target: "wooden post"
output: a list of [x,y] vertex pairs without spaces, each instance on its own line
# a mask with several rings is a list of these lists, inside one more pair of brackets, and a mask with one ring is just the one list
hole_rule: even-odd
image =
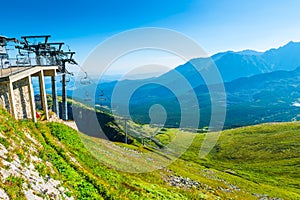
[[49,120],[48,107],[47,103],[47,99],[45,87],[44,76],[43,70],[42,70],[37,74],[39,74],[39,78],[40,94],[41,98],[42,106],[45,116],[46,120]]
[[7,83],[8,91],[10,106],[10,112],[12,116],[16,119],[17,119],[17,115],[15,107],[15,101],[14,97],[13,84],[10,80],[8,84]]
[[28,85],[28,89],[29,95],[30,105],[32,117],[33,122],[37,122],[36,113],[35,101],[34,96],[33,88],[31,78],[31,76],[29,76],[27,77]]

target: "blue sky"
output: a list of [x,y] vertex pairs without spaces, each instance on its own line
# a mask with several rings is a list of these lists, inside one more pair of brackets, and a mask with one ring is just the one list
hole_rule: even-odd
[[274,47],[282,46],[289,41],[300,41],[300,1],[296,0],[185,0],[130,0],[126,1],[108,0],[50,0],[11,0],[1,2],[2,19],[0,33],[10,37],[18,37],[22,35],[51,34],[54,41],[66,41],[77,53],[76,57],[81,62],[96,45],[112,35],[128,29],[144,27],[157,27],[170,28],[183,33],[197,41],[210,55],[220,51],[250,49],[262,51]]

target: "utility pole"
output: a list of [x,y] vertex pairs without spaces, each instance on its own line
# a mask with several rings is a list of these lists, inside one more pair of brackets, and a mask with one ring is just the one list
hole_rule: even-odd
[[125,142],[127,145],[127,120],[129,119],[125,119]]
[[128,141],[128,136],[127,138],[128,134],[127,121],[130,119],[128,118],[123,118],[124,122],[124,126],[125,132],[124,130],[125,134],[125,142],[127,145]]

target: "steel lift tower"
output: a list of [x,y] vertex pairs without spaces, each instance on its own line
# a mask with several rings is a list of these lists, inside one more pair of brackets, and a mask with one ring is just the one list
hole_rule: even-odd
[[[63,51],[62,48],[64,43],[60,42],[56,43],[49,43],[48,41],[51,36],[49,35],[44,35],[40,36],[26,36],[20,37],[24,40],[20,44],[20,46],[15,47],[20,50],[24,50],[28,52],[33,52],[36,57],[36,65],[53,65],[58,66],[58,72],[62,73],[62,120],[68,120],[67,98],[66,89],[66,74],[73,75],[66,68],[66,64],[68,63],[73,65],[77,65],[77,63],[72,56],[76,53],[69,50],[70,51]],[[59,115],[59,111],[58,107],[56,89],[56,82],[55,77],[51,77],[52,87],[52,95],[53,103],[52,110]],[[29,42],[33,40],[34,41],[40,40],[38,43],[34,42]]]

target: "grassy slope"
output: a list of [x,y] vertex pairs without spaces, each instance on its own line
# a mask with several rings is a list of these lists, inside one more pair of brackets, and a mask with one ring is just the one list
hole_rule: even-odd
[[[275,196],[279,196],[288,199],[300,199],[300,123],[278,123],[276,124],[265,124],[240,128],[231,130],[224,131],[221,136],[218,143],[210,154],[206,160],[196,159],[197,155],[197,150],[202,143],[200,136],[192,145],[182,158],[189,161],[192,160],[202,165],[222,171],[226,171],[236,177],[240,177],[251,182],[251,184],[238,184],[245,188],[248,187],[252,192],[265,193]],[[254,190],[250,189],[252,186]]]
[[[293,191],[299,194],[300,184],[300,134],[300,123],[284,123],[282,124],[266,124],[258,126],[237,129],[232,131],[225,132],[220,141],[220,152],[214,152],[211,157],[226,164],[236,170],[239,170],[243,177],[262,183],[268,184],[274,186],[278,186],[283,189]],[[238,169],[243,168],[243,172]]]
[[[1,110],[1,125],[0,129],[2,133],[18,133],[17,137],[22,137],[22,130],[26,129],[35,138],[42,144],[37,154],[42,160],[51,162],[56,172],[51,172],[44,163],[39,164],[41,174],[48,174],[57,179],[63,181],[63,185],[68,188],[71,194],[79,199],[202,199],[214,199],[218,198],[225,199],[233,198],[238,199],[258,199],[252,194],[266,194],[271,197],[280,197],[286,199],[300,199],[299,181],[299,164],[300,138],[299,134],[300,124],[296,123],[289,123],[248,127],[224,131],[216,147],[207,159],[199,159],[198,154],[204,135],[197,135],[193,143],[183,156],[165,169],[158,170],[150,173],[134,174],[117,171],[102,164],[89,152],[82,142],[82,138],[92,147],[99,148],[108,144],[105,140],[87,137],[62,124],[56,123],[34,123],[27,121],[15,121]],[[170,186],[163,180],[170,175],[188,177],[201,183],[201,187],[197,189],[184,189]],[[127,145],[115,143],[116,145],[148,153],[148,149],[139,146]],[[175,129],[169,129],[163,134],[158,134],[157,138],[167,135],[174,136]],[[120,153],[111,148],[110,156],[104,159],[111,160]],[[191,133],[185,133],[181,137],[187,136]],[[240,189],[232,189],[235,185]],[[230,188],[230,192],[223,190]]]
[[[286,199],[299,199],[299,144],[299,124],[295,123],[287,123],[283,124],[269,125],[269,124],[226,131],[222,134],[221,139],[217,146],[210,156],[205,160],[198,159],[198,154],[199,148],[203,139],[203,135],[198,135],[195,139],[193,144],[187,152],[178,160],[168,167],[172,171],[159,170],[151,173],[143,174],[130,174],[115,171],[104,166],[100,167],[98,161],[94,160],[91,156],[78,157],[76,158],[88,167],[93,173],[98,175],[104,172],[99,178],[109,179],[108,188],[109,191],[115,186],[111,195],[112,197],[133,199],[135,197],[169,199],[173,198],[178,199],[196,199],[201,197],[214,199],[217,196],[224,198],[253,199],[257,198],[252,193],[263,194],[267,194],[272,197],[280,197]],[[200,182],[208,186],[198,190],[184,190],[168,186],[162,179],[162,174],[168,175],[172,174],[187,177]],[[55,134],[63,143],[68,144],[76,134],[70,130],[69,135],[64,135],[68,132],[59,130]],[[87,138],[89,145],[94,145],[98,148],[105,143],[103,140],[92,138]],[[69,151],[79,155],[85,154],[90,154],[87,152],[78,153],[78,149],[85,149],[84,147],[73,149],[82,142],[78,140],[78,144],[69,145]],[[229,184],[238,186],[241,190],[230,192],[224,192],[220,188],[228,188]],[[107,159],[112,159],[115,152],[113,149]],[[169,129],[166,134],[172,135],[176,130]],[[51,124],[51,126],[61,127],[61,125],[55,125]],[[136,148],[131,146],[126,146],[130,148]],[[165,135],[160,134],[162,138]],[[207,171],[207,167],[211,168]]]

